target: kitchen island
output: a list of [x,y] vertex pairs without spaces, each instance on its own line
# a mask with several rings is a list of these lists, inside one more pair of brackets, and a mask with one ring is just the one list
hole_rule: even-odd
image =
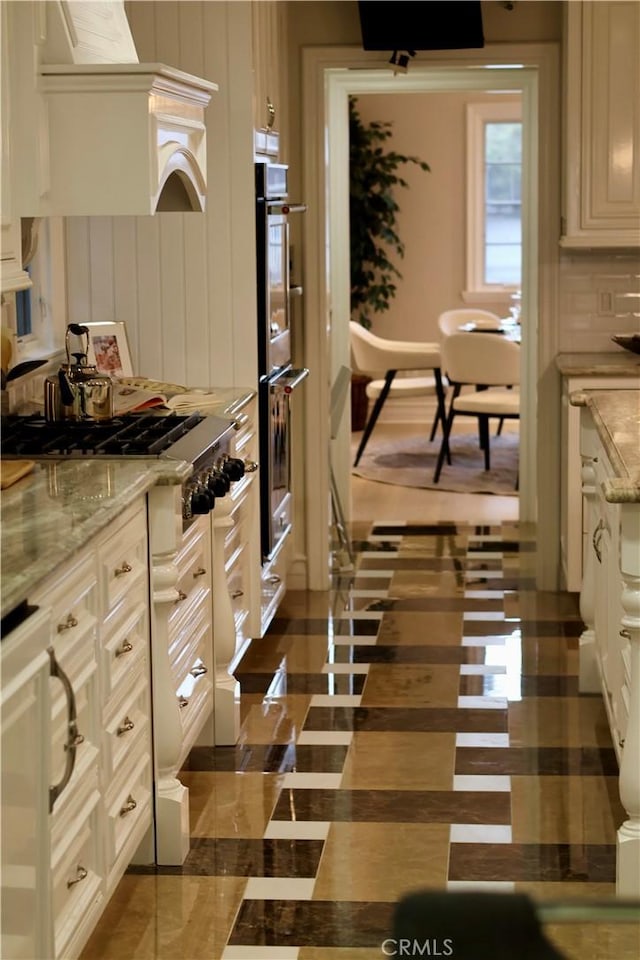
[[559,353],[556,358],[556,366],[562,378],[561,481],[561,518],[560,540],[562,577],[564,588],[571,592],[579,592],[582,579],[584,525],[580,487],[579,446],[580,418],[579,409],[571,405],[569,397],[575,392],[586,389],[607,390],[637,388],[640,384],[640,356],[617,347],[608,352],[578,353]]
[[602,692],[613,743],[620,767],[619,793],[627,818],[619,828],[617,838],[617,891],[620,896],[640,897],[640,390],[582,391],[572,393],[570,402],[580,415],[581,484],[585,507],[587,543],[579,609],[586,628],[580,637],[579,674],[581,692]]

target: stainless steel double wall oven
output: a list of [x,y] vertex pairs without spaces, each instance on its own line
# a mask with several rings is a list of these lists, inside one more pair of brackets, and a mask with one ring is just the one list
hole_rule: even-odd
[[288,197],[288,165],[266,161],[255,163],[257,266],[258,335],[259,382],[261,539],[263,562],[274,556],[291,525],[291,450],[290,407],[293,391],[308,375],[307,368],[293,369],[294,346],[292,340],[292,295],[301,293],[300,286],[292,287],[291,272],[290,218],[306,211],[305,204],[291,202]]

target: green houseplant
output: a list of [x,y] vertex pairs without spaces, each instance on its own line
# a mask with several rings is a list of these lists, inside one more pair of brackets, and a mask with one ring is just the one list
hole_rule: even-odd
[[[404,245],[398,234],[396,215],[399,209],[395,194],[396,188],[409,186],[397,170],[406,163],[416,164],[424,171],[430,171],[428,164],[417,157],[404,155],[392,150],[384,150],[384,144],[392,135],[392,122],[376,121],[364,124],[357,110],[357,98],[349,97],[350,164],[350,241],[351,317],[368,329],[372,326],[371,314],[387,311],[396,292],[395,280],[402,278],[399,269],[390,258],[394,253],[401,259],[404,255]],[[351,401],[352,430],[363,430],[366,421],[368,401],[365,388],[370,378],[354,372],[352,378]]]
[[392,122],[373,121],[367,124],[362,121],[357,109],[357,98],[349,97],[350,162],[350,243],[351,317],[367,328],[372,327],[371,314],[388,310],[397,288],[394,281],[402,276],[397,266],[390,258],[394,253],[401,259],[404,255],[404,245],[397,232],[397,214],[399,207],[395,194],[397,188],[407,188],[408,184],[398,171],[401,166],[411,163],[418,165],[424,171],[430,171],[429,165],[417,157],[404,155],[392,150],[385,150],[384,144],[392,135]]

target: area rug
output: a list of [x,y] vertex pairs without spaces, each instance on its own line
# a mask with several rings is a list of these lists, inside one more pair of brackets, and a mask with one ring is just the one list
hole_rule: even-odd
[[485,473],[483,452],[479,449],[477,433],[459,434],[451,438],[451,465],[444,463],[438,484],[432,482],[440,445],[440,437],[431,443],[426,436],[401,437],[393,441],[384,440],[377,443],[372,437],[357,467],[352,468],[353,475],[369,480],[403,486],[471,494],[517,495],[516,484],[518,465],[519,434],[506,432],[499,436],[491,436],[491,470]]

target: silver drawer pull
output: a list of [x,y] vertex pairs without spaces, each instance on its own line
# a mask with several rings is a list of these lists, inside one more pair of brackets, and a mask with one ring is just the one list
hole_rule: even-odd
[[187,598],[187,594],[184,591],[180,590],[178,592],[178,596],[174,602],[178,603],[185,600]]
[[119,812],[119,816],[122,817],[136,809],[137,803],[130,793],[125,803],[122,807]]
[[235,600],[243,596],[245,592],[241,589],[236,589],[238,590],[234,590],[231,594],[231,598]]
[[122,643],[120,647],[116,649],[115,653],[115,657],[118,658],[132,651],[133,645],[126,637]]
[[87,878],[88,874],[87,869],[78,864],[75,878],[67,881],[67,888],[70,889],[71,887]]
[[208,671],[208,667],[203,664],[195,666],[190,670],[190,674],[195,678],[205,675]]
[[240,413],[232,422],[232,426],[234,430],[238,430],[248,422],[249,418],[247,414]]
[[266,578],[268,583],[272,584],[276,584],[281,582],[281,577],[277,575],[272,575],[267,578]]
[[117,736],[119,737],[130,731],[134,729],[135,724],[127,715],[123,721],[121,725],[117,729]]
[[182,709],[189,705],[189,699],[183,696],[179,696],[178,699],[178,704],[181,710]]
[[602,531],[604,530],[605,526],[604,520],[601,518],[593,532],[592,539],[592,544],[597,558],[599,562],[602,562],[602,556],[600,548],[600,544],[602,537]]
[[81,733],[76,733],[75,735],[71,736],[68,742],[64,744],[64,750],[70,750],[74,749],[78,746],[84,742],[85,738]]
[[199,567],[193,574],[194,579],[205,575],[207,571],[204,567]]
[[132,566],[127,562],[123,562],[122,566],[115,569],[114,571],[114,575],[116,578],[128,573],[132,571]]
[[618,742],[620,747],[624,747],[625,742],[625,738],[621,738]]
[[621,629],[619,632],[619,636],[625,639],[631,639],[631,633],[629,630],[625,629]]
[[254,461],[248,460],[244,461],[244,465],[245,473],[250,473],[258,471],[258,464]]
[[64,632],[66,630],[74,628],[78,625],[78,621],[71,612],[67,617],[66,620],[58,624],[57,628],[57,632],[60,633]]

